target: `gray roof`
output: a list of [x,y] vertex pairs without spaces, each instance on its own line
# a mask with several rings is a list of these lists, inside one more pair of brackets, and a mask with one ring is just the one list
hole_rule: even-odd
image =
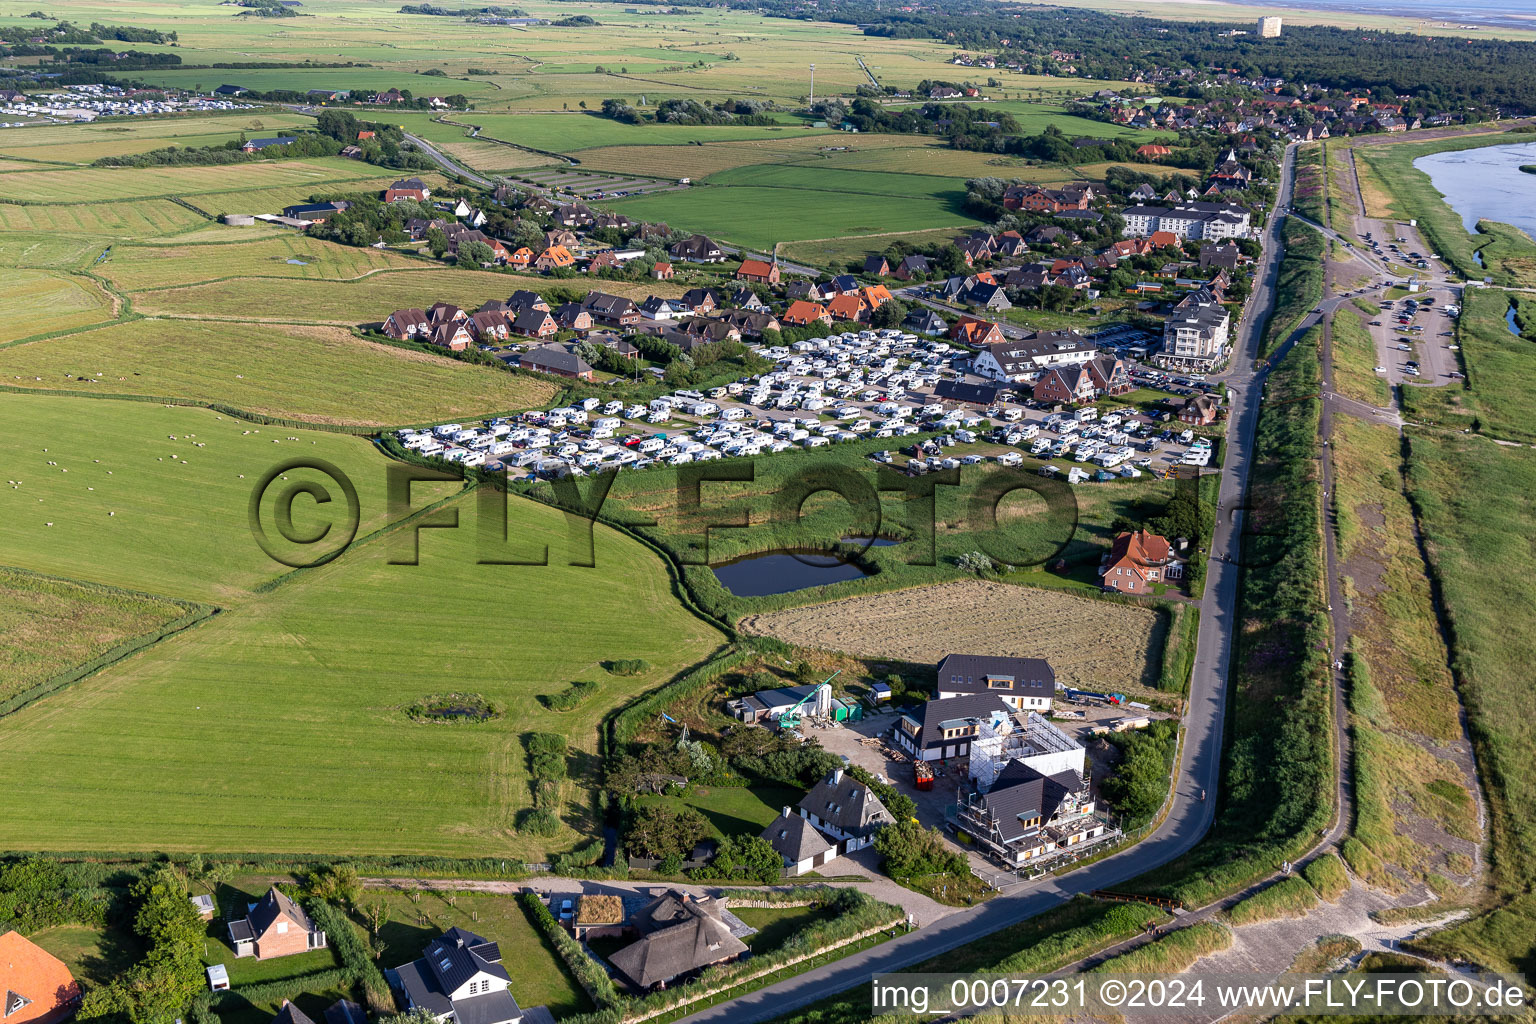
[[348,999],[343,998],[338,1000],[325,1010],[324,1015],[325,1024],[367,1024],[366,1014],[360,1005]]
[[482,972],[501,978],[510,980],[505,970],[500,965],[501,955],[497,944],[456,926],[428,944],[423,958],[445,992],[453,992],[474,976]]
[[263,935],[273,924],[280,914],[285,915],[307,931],[314,931],[315,927],[305,912],[291,899],[275,887],[271,887],[268,892],[250,911],[248,919],[255,936]]
[[636,915],[633,924],[643,937],[613,954],[609,962],[638,988],[645,989],[717,962],[734,958],[747,951],[747,946],[730,933],[730,929],[720,918],[718,904],[669,893],[648,904]]
[[839,769],[832,772],[821,782],[811,788],[797,806],[849,835],[862,836],[870,834],[887,824],[894,823],[894,818],[877,797],[871,793],[866,785]]
[[[574,353],[558,346],[544,346],[530,350],[520,357],[520,365],[532,369],[545,369],[576,373],[590,372],[592,368],[589,364]],[[541,317],[546,314],[534,314]]]
[[943,737],[938,733],[942,724],[990,718],[996,711],[1011,717],[1013,710],[996,693],[984,692],[926,702],[919,711],[905,716],[917,722],[920,727],[920,741],[924,747],[943,744]]
[[458,1000],[451,999],[450,994],[478,975],[484,974],[506,981],[511,980],[502,963],[498,944],[459,927],[455,927],[428,943],[422,958],[395,969],[395,974],[407,995],[410,1005],[424,1008],[439,1016],[452,1013],[460,1024],[500,1024],[517,1019],[521,1014],[514,997],[508,990],[495,991]]
[[1024,837],[1035,828],[1023,825],[1024,820],[1039,818],[1042,824],[1049,822],[1066,796],[1083,788],[1081,778],[1068,771],[1047,777],[1031,768],[1022,761],[1013,759],[999,774],[991,790],[978,801],[990,814],[1003,842],[1010,842]]
[[995,692],[1010,695],[1050,698],[1055,694],[1055,674],[1049,663],[1043,659],[959,654],[949,654],[939,662],[936,671],[939,690],[944,692],[975,693]]
[[285,1000],[273,1020],[273,1024],[314,1024],[311,1018],[290,1001]]
[[786,815],[782,814],[761,834],[788,863],[793,864],[818,856],[833,848],[809,823],[807,819],[795,814]]

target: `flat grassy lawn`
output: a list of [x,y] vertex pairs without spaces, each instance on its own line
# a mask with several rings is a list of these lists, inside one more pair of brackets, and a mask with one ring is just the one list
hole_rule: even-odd
[[[406,256],[369,247],[346,246],[289,232],[275,237],[256,237],[253,241],[216,244],[148,245],[122,245],[114,247],[112,255],[95,269],[121,290],[136,290],[177,286],[225,278],[288,277],[307,279],[350,280],[383,269],[410,269],[430,265]],[[268,315],[281,315],[280,309]]]
[[700,146],[679,147],[663,144],[621,145],[584,150],[580,154],[581,168],[654,175],[662,177],[690,177],[697,180],[731,168],[766,163],[807,163],[819,166],[852,154],[840,151],[849,148],[861,153],[881,154],[894,147],[911,148],[918,141],[905,136],[863,135],[856,140],[845,136],[830,138],[818,131],[764,139],[728,142],[713,142]]
[[[962,211],[963,189],[921,197],[899,195],[882,199],[867,191],[845,192],[822,187],[710,186],[619,201],[611,205],[636,219],[662,220],[679,229],[705,231],[732,242],[763,249],[781,241],[974,225],[980,222]],[[807,182],[814,181],[814,172],[807,168],[792,168],[808,175]],[[838,178],[839,184],[854,184],[846,178]]]
[[[0,460],[12,485],[0,486],[0,564],[179,598],[222,603],[239,597],[244,589],[288,571],[261,551],[251,537],[246,507],[257,478],[280,461],[300,456],[320,458],[340,467],[352,477],[359,494],[362,536],[385,522],[383,462],[365,439],[279,427],[262,428],[202,409],[38,395],[0,397]],[[320,518],[300,502],[295,505],[295,523],[308,529]]]
[[[1464,293],[1462,313],[1455,326],[1455,337],[1468,378],[1463,387],[1452,384],[1442,388],[1403,387],[1404,413],[1423,422],[1454,429],[1471,428],[1499,438],[1523,441],[1536,441],[1536,426],[1529,414],[1529,398],[1536,383],[1536,354],[1531,337],[1511,333],[1506,317],[1513,300],[1526,312],[1527,322],[1536,321],[1536,304],[1501,291],[1468,288]],[[1438,344],[1445,340],[1432,336],[1421,339],[1421,344]]]
[[1490,911],[1423,941],[1439,955],[1467,955],[1495,969],[1536,970],[1536,903],[1528,896],[1536,876],[1536,846],[1528,840],[1536,826],[1536,774],[1529,770],[1536,753],[1536,718],[1531,713],[1530,665],[1536,660],[1536,640],[1523,625],[1524,611],[1536,597],[1536,579],[1529,571],[1495,572],[1490,567],[1501,565],[1529,567],[1529,539],[1536,531],[1529,495],[1536,492],[1536,451],[1497,445],[1478,437],[1410,430],[1410,488],[1419,511],[1452,631],[1452,646],[1489,812],[1487,831],[1492,843]]
[[142,319],[96,330],[0,349],[0,382],[39,390],[72,390],[107,395],[145,395],[224,403],[243,410],[313,422],[375,426],[482,417],[545,404],[558,391],[555,382],[364,340],[336,327],[245,324],[230,322]]
[[759,164],[731,169],[712,176],[707,184],[748,186],[758,188],[778,188],[796,191],[826,191],[854,195],[933,200],[958,204],[964,203],[964,187],[950,177],[906,172],[886,172]]
[[[421,96],[460,93],[470,96],[493,91],[489,84],[472,80],[451,82],[394,68],[358,68],[312,69],[297,67],[252,69],[176,69],[137,71],[126,77],[152,85],[192,89],[200,85],[209,89],[208,80],[215,78],[258,91],[291,90],[302,92],[312,89],[375,89],[402,88]],[[241,23],[250,23],[257,19],[241,19]]]
[[757,933],[744,940],[754,953],[763,953],[779,947],[788,939],[816,921],[827,919],[831,915],[823,910],[806,907],[743,908],[731,911],[742,921],[758,929]]
[[10,172],[3,177],[6,197],[18,200],[49,203],[87,202],[211,193],[243,192],[249,189],[321,185],[377,177],[378,169],[360,162],[338,158],[253,163],[233,169],[223,166],[176,166],[141,168],[81,168]]
[[637,798],[640,805],[655,803],[692,807],[703,815],[720,838],[735,834],[758,835],[780,815],[784,806],[794,806],[805,796],[804,791],[765,783],[751,788],[709,787],[693,787],[683,796],[648,796]]
[[66,924],[43,929],[26,936],[33,942],[65,963],[74,977],[92,987],[106,985],[118,977],[143,956],[138,941],[126,928],[102,928],[73,924]]
[[863,261],[867,256],[881,253],[899,240],[918,246],[922,246],[951,241],[962,232],[959,228],[940,228],[926,231],[912,232],[895,232],[814,239],[788,244],[780,248],[781,256],[789,260],[823,266],[836,264],[840,269],[852,260]]
[[0,568],[0,702],[182,615],[182,607],[162,599],[120,591],[112,591]]
[[[147,314],[180,314],[190,316],[257,318],[279,316],[283,319],[349,325],[379,322],[399,308],[426,308],[440,300],[474,310],[489,299],[504,299],[517,289],[586,288],[582,281],[419,265],[419,269],[381,272],[360,280],[344,282],[271,278],[241,278],[133,293],[134,309]],[[603,280],[593,286],[640,301],[651,294],[669,298],[683,294],[682,284],[650,281],[631,283]]]
[[6,272],[6,286],[0,294],[0,343],[37,335],[81,327],[111,319],[113,315],[111,301],[93,280],[48,271],[16,269]]
[[1390,389],[1386,379],[1374,371],[1377,356],[1375,343],[1365,322],[1354,310],[1341,307],[1333,317],[1331,329],[1334,377],[1335,386],[1342,395],[1380,407],[1387,407],[1391,401]]
[[[0,231],[0,267],[28,266],[75,269],[94,260],[107,245],[111,244],[111,239],[103,235],[87,237],[31,231],[13,233]],[[0,204],[0,214],[7,208]]]
[[110,235],[123,238],[155,237],[181,232],[207,223],[205,219],[185,207],[165,199],[144,199],[139,201],[106,204],[24,205],[0,204],[0,231],[12,231]]
[[427,942],[452,926],[459,926],[498,943],[512,979],[511,991],[523,1008],[546,1004],[558,1018],[592,1009],[585,992],[570,978],[548,938],[531,922],[515,896],[477,893],[423,892],[414,903],[408,894],[394,891],[369,891],[364,898],[365,904],[381,899],[389,906],[389,919],[378,935],[387,948],[380,962],[386,967],[394,967],[420,957]]
[[[460,529],[423,531],[417,566],[392,565],[411,533],[366,545],[216,617],[37,705],[0,720],[0,743],[11,755],[0,768],[0,844],[8,848],[250,850],[254,844],[275,852],[502,856],[540,859],[599,834],[584,787],[594,780],[599,723],[609,710],[709,654],[722,637],[675,602],[662,562],[646,548],[602,527],[595,532],[595,569],[568,566],[565,516],[521,498],[509,503],[509,558],[549,546],[550,566],[482,565],[475,560],[499,554],[478,545],[473,499],[457,501]],[[532,801],[521,736],[533,729],[566,734],[573,750],[560,813],[567,826],[552,840],[517,833],[516,820]],[[399,708],[444,689],[482,694],[505,712],[484,724],[414,723]],[[163,551],[171,540],[179,570],[225,581],[252,543],[224,532],[220,557],[193,558],[204,539],[159,530],[155,544]],[[548,712],[534,698],[581,679],[597,680],[601,695],[574,712]],[[608,676],[601,661],[640,657],[655,667],[637,677]],[[229,503],[243,525],[245,496],[199,491],[203,508]],[[220,444],[203,459],[231,478],[234,461]],[[274,823],[253,840],[250,822]],[[79,562],[78,543],[63,553]],[[89,817],[65,811],[89,805]]]

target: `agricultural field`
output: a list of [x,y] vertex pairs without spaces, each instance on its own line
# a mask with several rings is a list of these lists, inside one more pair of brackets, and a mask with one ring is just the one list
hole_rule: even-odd
[[0,297],[0,345],[22,338],[74,329],[110,320],[113,316],[113,302],[93,280],[44,270],[14,269],[6,272],[6,286]]
[[801,163],[822,166],[828,161],[866,152],[881,154],[893,148],[908,149],[921,145],[933,145],[909,136],[893,135],[862,135],[857,138],[841,135],[830,139],[821,131],[768,139],[732,142],[712,142],[700,146],[682,147],[653,144],[607,146],[582,151],[579,156],[580,168],[652,175],[665,178],[689,177],[698,180],[725,170],[759,164]]
[[714,177],[721,184],[618,201],[611,205],[632,217],[645,220],[661,220],[682,229],[705,231],[731,242],[759,248],[810,238],[972,226],[980,222],[964,211],[964,186],[954,179],[934,176],[845,171],[825,171],[811,167],[777,167],[761,165],[727,171]]
[[46,203],[101,202],[142,198],[240,192],[287,187],[313,187],[377,179],[379,168],[338,157],[306,160],[259,162],[240,166],[238,176],[225,166],[172,166],[141,168],[96,167],[9,172],[2,179],[6,197],[21,202]]
[[140,319],[96,330],[0,349],[0,382],[39,391],[64,390],[103,395],[147,395],[226,404],[249,412],[306,421],[371,427],[501,414],[547,403],[559,389],[553,381],[470,364],[443,356],[366,341],[336,327]]
[[190,209],[166,199],[146,199],[119,203],[90,203],[59,205],[22,205],[0,204],[0,231],[88,234],[125,238],[157,237],[186,231],[207,223],[206,219]]
[[844,265],[853,260],[861,261],[868,256],[883,252],[891,245],[899,241],[904,241],[916,246],[923,246],[951,241],[961,232],[955,228],[913,232],[892,232],[879,234],[846,236],[805,240],[780,246],[779,253],[785,259],[819,266]]
[[259,234],[250,242],[216,244],[116,245],[110,257],[94,269],[122,291],[135,291],[235,278],[295,278],[349,281],[383,270],[432,268],[437,265],[385,250],[343,245],[288,232],[275,236]]
[[242,136],[257,137],[294,128],[313,128],[314,119],[287,111],[254,110],[247,112],[227,112],[210,115],[189,115],[147,120],[107,120],[91,124],[42,126],[4,133],[0,140],[0,152],[19,161],[37,161],[67,164],[87,164],[102,157],[127,155],[174,146],[189,148],[223,144]]
[[[324,459],[350,475],[359,493],[361,537],[384,523],[384,472],[370,444],[361,438],[285,427],[260,427],[209,411],[139,402],[12,394],[0,399],[0,459],[10,483],[0,489],[0,564],[174,598],[223,604],[288,570],[265,555],[251,538],[247,507],[254,485],[273,465],[300,456]],[[315,513],[296,503],[295,524],[305,529],[318,521]],[[421,487],[424,502],[443,488]]]
[[[135,309],[141,313],[248,319],[279,318],[283,320],[348,325],[379,323],[397,308],[425,308],[441,300],[474,310],[489,299],[504,299],[517,289],[546,290],[552,287],[586,289],[584,282],[555,280],[538,276],[440,268],[422,264],[419,269],[381,271],[356,281],[328,281],[285,278],[238,278],[131,293]],[[684,289],[673,282],[600,282],[602,291],[642,301],[647,296],[677,297]]]
[[535,149],[563,153],[578,153],[582,150],[599,147],[645,145],[681,146],[703,143],[790,139],[811,135],[824,137],[833,133],[825,129],[811,129],[806,122],[779,126],[745,126],[632,125],[586,112],[540,113],[525,114],[482,112],[478,110],[451,115],[455,121],[479,126],[481,136]]
[[[955,651],[994,655],[1043,657],[1050,661],[1061,684],[1096,689],[1151,685],[1160,671],[1161,630],[1158,613],[1151,608],[1095,600],[1049,590],[982,581],[957,581],[748,616],[740,625],[749,632],[769,635],[798,646],[831,649],[862,657],[887,657],[930,664]],[[1027,621],[1028,630],[1015,628]]]
[[[597,724],[609,709],[705,656],[722,637],[676,604],[664,566],[650,550],[600,526],[594,533],[596,570],[567,566],[567,524],[559,512],[521,499],[509,503],[510,556],[527,556],[547,544],[550,565],[479,566],[474,501],[460,499],[460,529],[422,531],[419,566],[388,564],[408,551],[409,533],[367,544],[98,675],[90,682],[0,720],[0,741],[10,755],[0,767],[0,843],[13,848],[233,850],[251,847],[251,821],[279,822],[259,839],[261,847],[278,852],[540,856],[593,837],[598,829],[582,787],[596,768]],[[532,805],[521,735],[529,730],[559,731],[572,746],[561,833],[549,840],[517,832],[518,814]],[[477,723],[412,721],[401,710],[433,691],[482,694],[507,716]],[[533,699],[581,679],[597,679],[603,699],[564,714],[543,708]],[[600,661],[643,658],[653,667],[637,676],[607,676]],[[259,736],[261,743],[209,743],[208,737]],[[244,494],[226,495],[237,519],[244,520]],[[116,739],[107,749],[94,739],[109,731]],[[192,568],[183,544],[176,564]],[[90,805],[90,819],[66,811]]]
[[157,597],[60,580],[0,567],[0,703],[182,615],[184,607]]

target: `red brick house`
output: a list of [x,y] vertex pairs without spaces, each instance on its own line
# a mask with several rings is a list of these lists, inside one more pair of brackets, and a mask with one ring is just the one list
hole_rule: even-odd
[[653,265],[651,273],[652,279],[661,280],[671,280],[676,275],[671,262],[659,261]]
[[507,259],[507,264],[512,267],[520,269],[526,269],[532,266],[536,256],[529,247],[520,247],[509,255]]
[[575,258],[565,246],[556,245],[545,250],[537,259],[534,265],[539,271],[545,271],[574,266]]
[[7,1024],[57,1024],[75,1013],[81,998],[81,989],[65,964],[17,932],[11,931],[0,935],[0,996],[5,1000],[0,1006],[0,1018]]
[[1042,373],[1033,388],[1033,398],[1039,402],[1059,404],[1085,404],[1093,401],[1097,391],[1092,376],[1083,365],[1053,367]]
[[856,295],[840,295],[832,299],[827,305],[827,311],[836,319],[850,321],[858,321],[867,317],[868,307],[861,297]]
[[1219,407],[1218,402],[1211,395],[1201,394],[1190,398],[1180,410],[1178,416],[1181,421],[1189,425],[1202,426],[1211,424],[1216,420]]
[[1097,393],[1102,396],[1114,396],[1127,393],[1132,390],[1133,386],[1123,360],[1112,355],[1101,355],[1084,363]]
[[258,902],[248,905],[248,916],[229,923],[230,943],[238,957],[254,956],[258,960],[296,954],[327,947],[326,933],[318,928],[303,910],[287,896],[274,887]]
[[1164,537],[1140,530],[1118,535],[1100,569],[1104,590],[1129,594],[1150,594],[1153,586],[1172,578],[1176,579],[1182,577],[1182,565],[1173,562],[1170,544]]
[[479,342],[483,344],[506,340],[510,333],[510,325],[504,313],[488,311],[474,313],[469,319],[468,326]]
[[432,325],[425,311],[413,308],[395,311],[387,317],[383,327],[383,333],[396,340],[406,340],[429,332]]
[[752,259],[745,259],[735,274],[737,279],[751,282],[775,285],[779,283],[781,275],[779,266],[776,261],[770,262]]

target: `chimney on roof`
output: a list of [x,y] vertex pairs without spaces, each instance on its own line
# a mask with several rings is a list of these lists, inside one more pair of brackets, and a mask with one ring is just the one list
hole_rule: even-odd
[[843,776],[843,770],[840,768],[834,770],[829,780],[829,785],[835,787],[841,784]]
[[784,805],[782,811],[782,816],[786,818],[791,817],[791,809],[789,805]]

